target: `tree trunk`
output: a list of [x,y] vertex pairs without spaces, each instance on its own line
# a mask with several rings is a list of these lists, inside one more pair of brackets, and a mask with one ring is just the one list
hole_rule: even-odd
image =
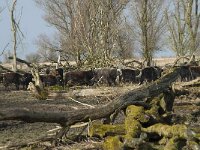
[[17,42],[17,27],[14,15],[15,8],[17,1],[18,0],[13,0],[12,8],[11,9],[11,13],[10,11],[11,15],[11,30],[13,34],[13,64],[12,69],[15,73],[17,70],[17,65],[16,56]]
[[[130,91],[120,96],[115,98],[114,100],[107,104],[99,107],[88,109],[84,109],[77,111],[78,110],[72,111],[61,111],[63,112],[55,111],[41,111],[24,108],[9,108],[2,110],[1,108],[0,113],[0,120],[22,120],[28,122],[41,122],[58,123],[62,125],[67,125],[69,126],[79,122],[86,122],[90,120],[93,120],[107,117],[114,113],[114,112],[119,110],[125,108],[130,105],[133,105],[139,102],[143,102],[145,98],[158,96],[161,93],[167,90],[171,85],[171,83],[175,81],[178,77],[180,70],[180,68],[175,68],[169,73],[165,75],[160,79],[150,84],[146,85],[144,85],[136,89]],[[49,110],[45,108],[44,110]]]

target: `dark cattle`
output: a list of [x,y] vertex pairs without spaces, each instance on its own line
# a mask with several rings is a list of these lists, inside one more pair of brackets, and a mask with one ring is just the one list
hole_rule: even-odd
[[65,85],[73,86],[74,85],[93,85],[93,82],[91,80],[93,77],[93,72],[94,74],[93,70],[88,70],[90,71],[71,71],[66,73],[65,76]]
[[117,77],[121,75],[121,71],[117,69],[113,68],[98,68],[100,69],[95,69],[94,72],[94,78],[92,80],[93,82],[98,83],[105,83],[109,85],[109,86],[114,85],[116,85],[116,81]]
[[191,69],[190,71],[190,66],[181,66],[180,73],[180,79],[182,82],[185,81],[190,81],[192,78]]
[[59,68],[55,70],[56,74],[55,77],[56,75],[56,80],[58,81],[56,81],[58,85],[63,86],[64,86],[64,80],[63,76],[64,72],[62,68]]
[[141,84],[145,81],[149,82],[154,81],[160,77],[161,77],[161,74],[163,70],[160,68],[156,66],[154,67],[147,67],[143,69],[142,69],[140,73],[137,77],[139,80],[139,84]]
[[194,79],[200,76],[200,66],[193,66],[188,65],[184,66],[181,66],[180,75],[180,77],[181,81],[189,81]]
[[138,70],[128,69],[121,69],[121,73],[120,80],[121,81],[125,83],[128,82],[132,83],[136,83],[136,77]]
[[44,85],[45,86],[53,86],[57,84],[57,81],[56,76],[49,74],[51,75],[46,75],[42,76],[41,82],[42,81]]
[[200,77],[200,66],[191,66],[190,69],[192,73],[192,76],[193,78]]
[[7,89],[8,85],[13,84],[15,84],[16,90],[19,90],[19,86],[21,82],[22,76],[20,74],[13,72],[8,72],[10,73],[5,73],[3,76],[3,83],[6,89]]
[[0,74],[0,83],[3,83],[3,74]]
[[62,86],[64,85],[63,82],[63,69],[61,68],[60,68],[50,71],[48,68],[46,71],[46,75],[40,76],[42,81],[45,87],[46,86],[51,86],[58,85]]
[[24,73],[23,77],[22,75],[21,84],[23,85],[23,89],[27,89],[30,82],[32,82],[33,77],[31,73]]

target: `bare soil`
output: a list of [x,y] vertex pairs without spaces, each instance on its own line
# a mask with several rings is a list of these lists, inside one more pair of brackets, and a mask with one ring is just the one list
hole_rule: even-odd
[[[8,91],[4,90],[1,84],[0,87],[0,109],[7,108],[25,107],[29,109],[34,109],[43,110],[44,106],[48,106],[48,110],[55,110],[59,111],[70,110],[78,110],[89,106],[81,104],[82,103],[94,106],[105,104],[113,100],[117,96],[125,92],[137,87],[136,85],[126,85],[114,87],[79,87],[68,89],[64,91],[51,91],[48,100],[39,100],[35,99],[29,91],[20,90],[16,91],[13,87]],[[7,146],[12,145],[21,145],[35,141],[40,138],[56,132],[47,132],[50,130],[57,128],[59,124],[51,123],[27,123],[20,121],[10,121],[0,121],[0,149],[8,149]],[[200,96],[199,94],[200,88],[192,89],[193,90],[198,92],[192,92],[192,94],[188,95],[181,96],[176,98],[174,106],[174,123],[182,123],[186,124],[200,133]],[[84,149],[101,149],[101,141],[93,138],[86,137],[87,130],[85,130],[83,134],[85,137],[78,139],[79,142],[68,145],[64,143],[60,143],[60,145],[54,146],[52,147],[51,143],[47,142],[33,144],[30,146],[18,149],[58,149],[63,150]],[[81,129],[75,128],[71,131],[71,134],[75,134],[80,133]]]

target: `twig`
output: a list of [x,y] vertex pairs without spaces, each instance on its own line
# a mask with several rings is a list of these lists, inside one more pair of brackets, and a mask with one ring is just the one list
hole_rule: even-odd
[[0,55],[1,57],[4,53],[4,52],[8,46],[10,44],[8,43],[7,43]]
[[87,106],[91,108],[96,108],[93,106],[88,104],[82,103],[70,97],[68,98],[75,102],[85,106]]

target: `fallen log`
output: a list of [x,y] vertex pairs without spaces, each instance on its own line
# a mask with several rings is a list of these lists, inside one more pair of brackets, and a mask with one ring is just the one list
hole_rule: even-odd
[[[18,62],[26,64],[28,67],[32,67],[32,64],[31,63],[26,61],[19,58],[16,58],[16,59]],[[12,59],[14,58],[11,56],[7,58]]]
[[158,80],[152,83],[147,85],[143,85],[136,89],[130,91],[114,99],[114,100],[107,104],[99,107],[88,109],[82,109],[78,111],[77,110],[73,111],[61,111],[63,112],[58,111],[54,112],[50,111],[41,111],[24,108],[20,108],[2,109],[0,111],[0,120],[21,120],[27,122],[40,122],[57,123],[61,125],[62,126],[70,126],[76,123],[81,122],[86,122],[90,120],[94,120],[108,117],[116,111],[123,109],[130,105],[134,105],[136,101],[137,103],[140,101],[144,101],[144,98],[157,96],[161,93],[167,90],[171,85],[178,77],[180,70],[180,68],[175,68]]

